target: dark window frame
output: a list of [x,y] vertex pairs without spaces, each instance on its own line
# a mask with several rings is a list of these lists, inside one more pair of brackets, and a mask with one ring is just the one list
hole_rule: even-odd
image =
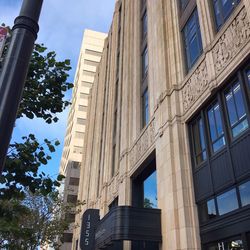
[[[196,6],[193,11],[189,16],[187,20],[183,26],[181,30],[181,33],[183,42],[183,46],[185,57],[186,72],[190,71],[195,64],[203,53],[203,46],[200,28],[198,11]],[[195,58],[192,59],[191,54],[192,56],[191,50],[191,46],[193,41],[195,41],[198,50],[196,51],[198,52]],[[192,38],[191,36],[190,38],[190,30],[186,30],[189,28],[194,29]],[[192,20],[194,23],[192,27],[190,26],[191,22]]]
[[[221,92],[222,96],[224,110],[225,118],[229,134],[230,140],[230,141],[234,141],[235,140],[239,137],[246,131],[249,129],[249,124],[250,126],[249,119],[249,113],[247,107],[248,106],[246,94],[246,90],[245,90],[241,75],[238,73],[236,77],[234,77],[232,81],[231,80],[228,87],[227,87]],[[230,89],[234,89],[233,88],[237,83],[239,84],[241,91],[242,99],[245,111],[245,116],[240,118],[232,127],[231,124],[229,114],[228,106],[227,105],[225,93]],[[233,128],[237,127],[243,120],[246,120],[248,124],[248,128],[245,129],[235,136],[233,136]],[[237,108],[236,108],[236,112],[237,112]],[[236,107],[236,105],[235,103],[235,107]],[[235,98],[234,101],[235,102]]]

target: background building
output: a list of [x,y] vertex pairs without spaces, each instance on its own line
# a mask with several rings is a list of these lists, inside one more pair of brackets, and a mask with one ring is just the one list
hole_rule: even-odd
[[[101,58],[104,42],[107,35],[103,33],[96,32],[91,30],[85,30],[84,34],[74,81],[74,86],[72,96],[70,111],[69,111],[67,128],[64,142],[64,146],[60,168],[60,173],[65,176],[63,188],[63,193],[65,202],[76,202],[77,198],[80,175],[81,162],[83,157],[83,151],[85,132],[87,120],[87,112],[89,100],[88,99],[89,95],[95,76],[96,70]],[[75,215],[72,211],[72,214],[68,214],[67,217],[72,223],[71,229],[64,234],[63,244],[62,249],[71,249],[72,239],[72,230],[75,220]]]
[[[105,42],[102,59],[92,89],[85,145],[85,154],[81,170],[81,178],[78,198],[87,202],[83,209],[83,223],[81,229],[74,232],[74,250],[81,244],[81,249],[86,250],[94,240],[97,249],[133,249],[192,250],[196,249],[213,250],[237,249],[246,250],[250,249],[250,132],[250,4],[249,0],[215,0],[211,1],[193,0],[164,1],[160,0],[119,0],[116,4],[113,20],[108,37]],[[91,229],[89,220],[96,210],[101,216],[95,232]],[[76,220],[81,223],[80,217]]]

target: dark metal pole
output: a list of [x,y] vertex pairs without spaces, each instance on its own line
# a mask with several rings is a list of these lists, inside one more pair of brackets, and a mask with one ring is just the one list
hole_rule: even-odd
[[0,175],[1,175],[3,168],[15,121],[17,112],[21,98],[28,69],[30,59],[39,28],[38,23],[39,18],[42,6],[43,0],[23,0],[23,2],[19,16],[15,19],[14,26],[12,30],[12,37],[6,58],[4,59],[4,63],[0,77]]

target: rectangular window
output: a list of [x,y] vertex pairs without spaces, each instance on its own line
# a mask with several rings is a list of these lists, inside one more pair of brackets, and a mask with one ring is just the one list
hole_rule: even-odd
[[84,133],[82,132],[76,131],[75,133],[75,137],[81,139],[85,138],[84,137]]
[[214,13],[216,22],[217,29],[221,29],[220,28],[226,21],[234,9],[238,4],[241,1],[239,0],[213,0]]
[[92,88],[92,84],[93,85],[91,82],[83,81],[81,83],[82,88],[83,87]]
[[210,140],[211,138],[213,152],[216,152],[224,146],[225,144],[224,132],[222,124],[221,114],[220,110],[220,106],[218,102],[217,102],[208,110],[207,114],[208,114],[209,127],[210,133]]
[[146,77],[148,69],[148,50],[146,47],[144,51],[143,50],[142,59],[142,79],[144,79]]
[[77,195],[68,195],[67,198],[67,202],[70,203],[76,203],[77,201]]
[[80,98],[83,99],[88,100],[88,97],[89,95],[85,93],[80,93]]
[[73,152],[73,153],[82,154],[83,154],[83,147],[75,146],[74,145]]
[[64,233],[63,236],[63,242],[72,242],[73,234],[71,233]]
[[211,219],[215,218],[217,215],[215,203],[215,201],[216,200],[212,199],[206,202],[201,205],[200,204],[200,209],[199,209],[201,220],[202,222],[206,222]]
[[232,136],[235,137],[241,133],[248,128],[248,123],[246,115],[246,111],[242,94],[241,87],[239,83],[240,82],[237,82],[229,88],[225,93],[226,104],[229,118],[229,121],[232,133]]
[[201,36],[197,9],[195,9],[195,10],[190,17],[184,27],[182,32],[183,36],[185,53],[186,55],[187,67],[188,71],[194,64],[197,60],[201,54],[203,49],[202,46]]
[[241,201],[241,205],[243,206],[250,205],[250,181],[247,182],[239,186],[239,189]]
[[77,118],[77,124],[84,125],[86,125],[86,119],[81,118]]
[[87,112],[87,106],[81,105],[79,105],[78,108],[79,111],[82,111]]
[[142,123],[143,127],[147,125],[149,121],[149,110],[148,95],[148,91],[147,88],[142,97],[142,108],[143,112],[142,115],[143,115],[142,119]]
[[222,215],[230,212],[239,208],[239,206],[236,193],[236,189],[235,188],[231,190],[222,194],[217,197],[217,201],[218,207],[219,215]]
[[205,142],[204,129],[204,127],[203,122],[201,118],[198,118],[194,124],[193,123],[192,130],[193,140],[194,146],[194,150],[196,165],[198,165],[203,162],[207,158]]
[[69,181],[69,185],[76,186],[80,185],[79,184],[79,178],[71,177],[70,177]]

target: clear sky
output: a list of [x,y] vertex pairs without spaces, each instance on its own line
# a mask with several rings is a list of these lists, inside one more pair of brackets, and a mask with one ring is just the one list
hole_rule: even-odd
[[[37,42],[42,43],[51,51],[56,51],[58,60],[71,59],[71,63],[72,69],[70,73],[69,81],[73,82],[76,67],[83,33],[84,29],[91,29],[102,32],[108,32],[113,15],[115,0],[44,0],[43,7],[39,23],[40,29]],[[53,177],[55,177],[58,172],[63,145],[63,141],[66,127],[68,109],[59,115],[59,122],[52,125],[48,125],[39,119],[30,120],[26,118],[17,120],[12,139],[16,141],[20,141],[21,136],[27,135],[31,133],[35,134],[37,138],[41,141],[46,138],[51,140],[58,139],[61,143],[54,154],[52,155],[52,159],[48,165],[42,168],[43,171]],[[0,22],[12,27],[15,19],[19,12],[21,6],[22,0],[0,0]],[[66,98],[70,99],[72,93],[68,93]]]

